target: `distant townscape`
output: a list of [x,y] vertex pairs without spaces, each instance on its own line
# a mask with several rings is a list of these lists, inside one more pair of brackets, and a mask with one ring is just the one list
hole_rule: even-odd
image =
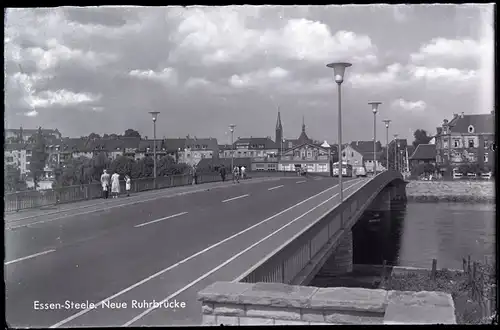
[[[25,129],[6,129],[4,159],[5,191],[32,189],[50,189],[56,185],[65,186],[97,182],[104,169],[116,171],[121,175],[129,174],[133,179],[153,176],[153,148],[156,144],[157,175],[162,176],[187,173],[194,168],[199,172],[216,171],[223,165],[227,168],[234,166],[244,166],[251,171],[284,171],[331,172],[338,160],[338,148],[336,144],[312,139],[307,135],[305,121],[297,139],[284,138],[281,115],[278,111],[274,140],[270,137],[237,137],[233,144],[219,144],[216,138],[201,138],[189,135],[182,138],[165,138],[153,140],[141,135],[133,129],[128,129],[121,135],[92,133],[88,136],[77,138],[63,137],[58,129]],[[362,167],[366,173],[392,168],[417,177],[448,176],[458,177],[490,174],[494,167],[494,112],[487,114],[454,114],[450,120],[445,119],[432,136],[424,130],[415,130],[412,144],[391,135],[387,144],[377,141],[375,148],[373,141],[353,141],[342,146],[342,163],[354,168]]]

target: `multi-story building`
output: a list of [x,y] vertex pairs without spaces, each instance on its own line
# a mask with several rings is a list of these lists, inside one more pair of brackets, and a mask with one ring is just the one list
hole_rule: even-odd
[[409,158],[413,167],[423,164],[427,164],[436,165],[436,144],[419,144],[415,150]]
[[[170,143],[169,153],[175,152],[173,148],[177,147],[178,158],[178,162],[187,164],[192,166],[197,164],[203,159],[208,159],[217,158],[219,154],[218,144],[217,139],[209,137],[210,138],[200,138],[187,136],[185,139],[178,139],[178,141],[172,142],[177,139],[172,139]],[[183,144],[181,140],[185,140]]]
[[375,167],[379,171],[386,169],[381,165],[381,160],[383,156],[383,152],[381,143],[378,140],[375,146],[376,150],[374,153],[374,146],[373,141],[354,141],[349,144],[344,146],[342,152],[342,161],[353,166],[364,166],[367,172],[373,172]]
[[307,172],[330,172],[330,157],[329,155],[330,149],[314,144],[305,143],[294,147],[285,151],[279,160],[278,171],[295,171],[298,169],[302,169],[307,170]]
[[32,155],[32,146],[28,144],[6,144],[4,150],[4,161],[6,165],[10,165],[14,167],[19,169],[21,177],[22,178],[24,177],[30,172],[29,167]]
[[444,119],[442,126],[436,128],[437,133],[435,137],[436,155],[436,163],[440,172],[445,175],[449,175],[454,170],[458,170],[461,166],[474,164],[484,171],[490,171],[494,169],[494,112],[487,114],[483,114],[467,115],[463,113],[454,115],[451,121]]

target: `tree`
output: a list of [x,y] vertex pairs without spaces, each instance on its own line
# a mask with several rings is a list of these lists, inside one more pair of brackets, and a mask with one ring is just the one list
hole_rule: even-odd
[[124,134],[124,137],[134,137],[141,138],[141,136],[139,132],[133,129],[127,129]]
[[8,165],[4,166],[4,190],[7,192],[12,192],[26,190],[27,186],[25,182],[21,180],[21,176],[20,169],[11,165]]
[[427,131],[422,129],[417,129],[414,133],[414,137],[413,146],[416,148],[418,145],[423,144],[428,144],[432,138],[433,137],[431,137],[427,135]]
[[100,139],[101,137],[99,134],[95,133],[91,133],[88,137],[88,139],[92,139],[90,140],[96,139]]
[[33,177],[34,184],[35,190],[38,185],[38,179],[43,175],[46,162],[48,157],[48,153],[46,152],[46,148],[45,139],[42,133],[41,126],[36,137],[36,141],[32,151],[32,157],[29,166],[30,171]]
[[121,175],[125,175],[127,174],[131,175],[134,165],[135,161],[132,159],[128,157],[124,156],[120,156],[113,160],[110,165],[110,169],[112,172],[116,171],[117,173]]
[[104,169],[108,169],[111,163],[107,156],[105,152],[99,152],[98,154],[93,157],[90,163],[91,169],[91,179],[94,181],[99,181],[100,179],[101,174],[103,173]]

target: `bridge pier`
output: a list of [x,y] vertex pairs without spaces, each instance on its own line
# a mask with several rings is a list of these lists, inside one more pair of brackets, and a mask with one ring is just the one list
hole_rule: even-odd
[[352,272],[353,268],[353,237],[352,230],[348,229],[344,234],[340,241],[338,245],[330,257],[325,263],[322,268],[320,272],[322,276],[334,276],[338,275]]

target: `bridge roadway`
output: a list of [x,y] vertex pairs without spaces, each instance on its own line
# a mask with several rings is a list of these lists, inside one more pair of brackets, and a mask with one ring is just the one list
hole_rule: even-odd
[[[147,194],[81,206],[67,206],[61,212],[45,211],[46,215],[34,212],[7,217],[5,234],[6,256],[4,267],[6,287],[6,321],[14,327],[135,326],[174,325],[196,325],[201,323],[201,305],[196,299],[197,292],[215,281],[231,281],[237,277],[339,201],[337,180],[332,178],[304,178],[294,177],[250,180],[239,184],[228,183],[212,184],[214,189],[200,191],[201,186],[188,187],[176,195],[169,189]],[[179,307],[141,308],[132,305],[134,301],[160,302],[167,299],[171,303],[177,301]],[[360,188],[367,179],[354,179],[345,182],[344,189],[347,195]],[[34,302],[62,304],[42,311]],[[97,306],[72,306],[65,308],[65,301],[76,303],[92,302]],[[199,191],[186,194],[190,189]]]

